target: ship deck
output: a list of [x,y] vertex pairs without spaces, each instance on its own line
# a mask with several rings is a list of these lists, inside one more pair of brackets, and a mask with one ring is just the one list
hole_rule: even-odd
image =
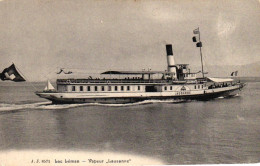
[[171,79],[57,79],[57,84],[64,84],[79,83],[77,84],[88,83],[123,83],[136,84],[134,83],[143,84],[186,84],[193,83],[194,85],[195,81],[198,83],[201,83],[201,79],[200,81],[196,80],[191,81],[192,80],[175,81]]

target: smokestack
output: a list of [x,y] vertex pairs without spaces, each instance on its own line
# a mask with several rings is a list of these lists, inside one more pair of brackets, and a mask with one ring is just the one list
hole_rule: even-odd
[[173,73],[173,77],[176,78],[177,78],[176,71],[176,66],[174,58],[172,49],[172,45],[171,44],[167,44],[166,46],[167,58],[168,68],[168,72],[172,72]]

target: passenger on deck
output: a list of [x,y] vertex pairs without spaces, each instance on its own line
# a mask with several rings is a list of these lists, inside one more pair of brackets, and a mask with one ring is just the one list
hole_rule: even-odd
[[213,83],[212,88],[215,88],[217,86],[214,84]]
[[165,79],[164,75],[160,78],[163,80]]

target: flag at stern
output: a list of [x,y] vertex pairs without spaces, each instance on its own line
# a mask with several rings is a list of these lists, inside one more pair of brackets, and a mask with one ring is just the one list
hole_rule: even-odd
[[193,31],[194,34],[199,34],[200,33],[199,28],[195,29]]

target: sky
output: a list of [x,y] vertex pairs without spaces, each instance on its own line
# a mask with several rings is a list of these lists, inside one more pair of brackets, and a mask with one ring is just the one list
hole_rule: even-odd
[[189,63],[191,68],[200,65],[200,57],[199,50],[191,40],[193,35],[192,31],[198,27],[200,28],[201,38],[203,45],[202,49],[205,66],[210,65],[241,65],[253,63],[260,61],[260,1],[256,0],[178,0],[166,0],[162,1],[156,0],[110,0],[106,1],[82,0],[0,0],[0,70],[2,70],[13,62],[26,77],[30,81],[42,81],[55,78],[59,68],[63,68],[80,73],[94,73],[109,70],[139,70],[151,68],[153,70],[166,70],[166,57],[165,44],[172,44],[175,59],[177,63]]

